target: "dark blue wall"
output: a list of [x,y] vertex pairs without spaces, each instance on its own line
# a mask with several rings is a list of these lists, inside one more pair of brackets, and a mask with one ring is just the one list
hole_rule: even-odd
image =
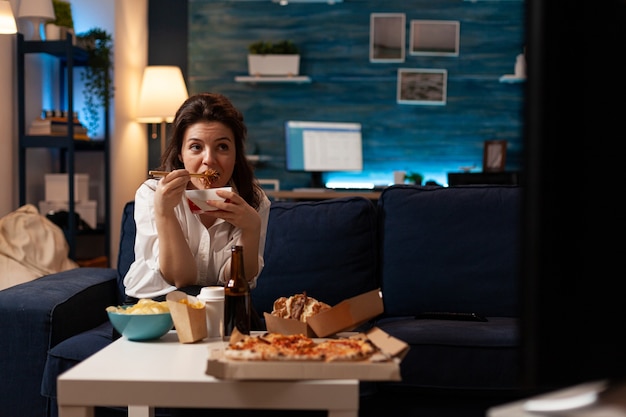
[[[257,175],[261,178],[279,178],[283,189],[308,185],[309,175],[285,172],[283,126],[286,120],[355,121],[363,125],[364,172],[347,176],[354,181],[371,181],[379,185],[392,183],[392,170],[416,171],[424,174],[424,179],[446,184],[448,172],[459,172],[459,167],[475,165],[481,171],[484,140],[497,139],[509,140],[506,170],[521,169],[524,84],[499,83],[499,76],[513,72],[515,58],[524,48],[524,3],[519,1],[405,0],[346,0],[339,4],[296,4],[280,6],[270,1],[239,1],[189,0],[187,80],[190,92],[213,91],[227,94],[243,112],[249,129],[249,152],[270,159],[257,165]],[[299,47],[302,55],[300,73],[312,78],[311,84],[248,84],[234,82],[235,76],[247,75],[247,45],[254,41],[292,39]],[[397,104],[397,68],[432,68],[448,70],[447,101],[446,106],[428,106]],[[460,52],[458,57],[414,56],[409,54],[410,21],[415,19],[460,20]],[[369,57],[370,13],[406,13],[406,60],[401,63],[370,63]]]

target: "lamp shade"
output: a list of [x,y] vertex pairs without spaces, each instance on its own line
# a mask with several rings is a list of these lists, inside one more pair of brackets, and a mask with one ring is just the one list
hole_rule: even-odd
[[137,121],[141,123],[159,123],[164,121],[170,123],[174,120],[176,112],[180,106],[188,97],[188,93],[182,73],[179,67],[175,66],[148,66],[144,70],[137,111]]
[[0,0],[0,34],[13,34],[17,32],[16,22],[13,14],[10,2],[6,0]]
[[51,0],[21,0],[18,12],[18,17],[34,17],[38,18],[54,20],[55,16],[54,8]]

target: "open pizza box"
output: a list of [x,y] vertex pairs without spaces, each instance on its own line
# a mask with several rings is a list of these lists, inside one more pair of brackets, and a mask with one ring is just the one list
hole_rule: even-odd
[[173,291],[166,296],[166,299],[178,337],[180,343],[194,343],[207,337],[206,310],[204,303],[196,298],[181,291]]
[[268,332],[285,334],[303,334],[309,337],[327,337],[340,332],[352,330],[371,319],[383,313],[384,308],[380,289],[376,289],[345,300],[334,306],[330,309],[322,312],[308,319],[306,323],[291,319],[286,319],[274,316],[266,312],[264,314],[266,326]]
[[224,358],[225,341],[222,348],[214,348],[209,351],[209,357],[206,370],[206,374],[222,379],[245,380],[301,380],[324,379],[356,379],[364,381],[401,381],[400,363],[409,349],[408,344],[375,327],[364,333],[341,334],[336,336],[345,337],[357,335],[368,338],[380,351],[367,360],[326,362],[299,360],[236,360]]

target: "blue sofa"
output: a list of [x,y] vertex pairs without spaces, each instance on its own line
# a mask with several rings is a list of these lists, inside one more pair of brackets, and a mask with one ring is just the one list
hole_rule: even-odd
[[[376,326],[408,343],[411,348],[401,364],[402,382],[377,382],[366,387],[374,395],[397,395],[410,401],[415,390],[435,389],[452,392],[477,393],[517,392],[519,386],[517,377],[518,331],[517,281],[519,252],[521,189],[516,186],[482,186],[430,187],[399,185],[386,188],[377,203],[363,198],[344,197],[319,202],[272,202],[266,245],[266,265],[252,294],[254,307],[260,313],[271,310],[272,303],[277,297],[302,292],[331,304],[376,288],[382,288],[384,312],[363,327]],[[134,206],[131,201],[124,207],[118,269],[82,268],[48,276],[0,291],[0,409],[3,415],[29,417],[56,416],[56,376],[110,343],[114,334],[105,314],[105,306],[120,304],[123,293],[122,277],[133,260],[134,224],[132,216]],[[449,320],[424,317],[425,312],[478,313],[488,321]]]

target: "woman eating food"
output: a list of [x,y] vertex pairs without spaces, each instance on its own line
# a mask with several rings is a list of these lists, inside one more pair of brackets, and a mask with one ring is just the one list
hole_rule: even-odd
[[[178,289],[197,296],[202,286],[223,285],[230,278],[231,245],[244,246],[244,269],[251,288],[255,288],[257,278],[264,265],[264,249],[270,202],[263,190],[258,184],[245,154],[247,130],[242,113],[222,94],[202,93],[189,97],[177,111],[169,144],[161,158],[161,165],[155,173],[158,178],[149,178],[140,185],[135,194],[135,208],[134,217],[137,229],[134,249],[135,259],[124,278],[128,305],[144,298],[163,300],[168,293]],[[232,187],[232,191],[216,190],[217,195],[225,200],[210,200],[206,203],[216,210],[193,213],[184,190],[226,187]]]

